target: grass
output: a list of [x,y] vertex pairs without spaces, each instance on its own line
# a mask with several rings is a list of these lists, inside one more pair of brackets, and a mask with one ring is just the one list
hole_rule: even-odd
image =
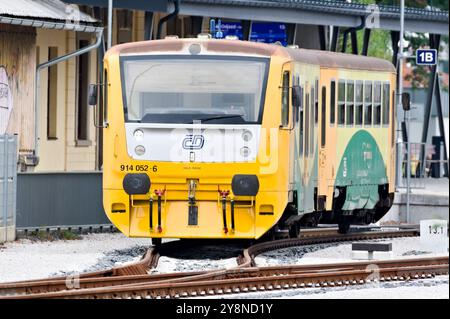
[[53,231],[39,230],[35,230],[37,231],[33,231],[26,237],[29,239],[43,241],[65,240],[77,240],[82,238],[80,235],[70,230],[57,230]]

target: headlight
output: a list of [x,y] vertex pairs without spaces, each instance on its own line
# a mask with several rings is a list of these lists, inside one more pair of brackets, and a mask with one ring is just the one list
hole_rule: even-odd
[[136,155],[141,156],[145,154],[145,147],[141,145],[139,145],[135,147],[135,151]]
[[259,189],[259,181],[256,175],[248,175],[238,174],[233,176],[232,183],[232,190],[234,195],[239,196],[254,196],[258,193]]
[[136,130],[135,130],[133,135],[136,140],[139,141],[143,140],[144,134],[144,132],[142,130],[138,129]]
[[251,152],[250,148],[249,148],[245,146],[240,149],[240,153],[242,157],[247,157],[249,156]]
[[242,139],[246,142],[250,141],[251,140],[253,136],[252,132],[248,130],[244,130],[242,134]]
[[149,192],[150,186],[150,179],[148,175],[143,173],[136,173],[138,174],[128,173],[124,178],[123,183],[123,187],[126,193],[130,195],[139,194],[146,194]]

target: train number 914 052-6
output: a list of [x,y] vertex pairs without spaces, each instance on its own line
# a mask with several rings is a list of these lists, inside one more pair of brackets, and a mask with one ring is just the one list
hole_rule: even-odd
[[127,165],[123,164],[121,165],[120,166],[120,170],[123,171],[131,171],[142,172],[146,172],[150,170],[154,172],[157,172],[158,168],[156,165],[149,167],[149,165]]

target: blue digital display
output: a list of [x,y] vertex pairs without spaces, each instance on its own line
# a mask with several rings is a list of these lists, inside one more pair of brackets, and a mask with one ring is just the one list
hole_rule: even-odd
[[239,40],[243,40],[242,24],[239,22],[224,22],[220,19],[211,19],[210,22],[210,32],[213,38],[224,38],[227,36],[237,36]]
[[243,36],[242,27],[241,23],[237,22],[222,22],[221,27],[222,32],[224,37],[229,36],[227,35],[236,36],[241,40],[243,40]]
[[261,22],[253,22],[252,25],[250,40],[251,41],[266,43],[271,43],[280,42],[283,46],[287,46],[287,38],[286,25],[283,23]]

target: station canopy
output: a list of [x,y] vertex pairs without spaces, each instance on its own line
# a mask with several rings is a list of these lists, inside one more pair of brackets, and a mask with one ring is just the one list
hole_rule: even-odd
[[[370,5],[340,0],[216,0],[181,0],[180,14],[195,16],[220,17],[231,19],[317,25],[329,25],[345,27],[355,27],[361,25],[361,21],[370,15],[373,11]],[[444,11],[434,8],[405,8],[405,30],[414,32],[440,34],[448,34],[448,26],[449,20],[448,11]],[[113,0],[114,7],[155,12],[169,12],[173,10],[173,0],[154,0],[150,1],[134,0]],[[399,6],[378,5],[379,15],[379,29],[398,31],[400,28],[400,11]],[[64,2],[95,6],[107,7],[109,0],[67,0]]]

